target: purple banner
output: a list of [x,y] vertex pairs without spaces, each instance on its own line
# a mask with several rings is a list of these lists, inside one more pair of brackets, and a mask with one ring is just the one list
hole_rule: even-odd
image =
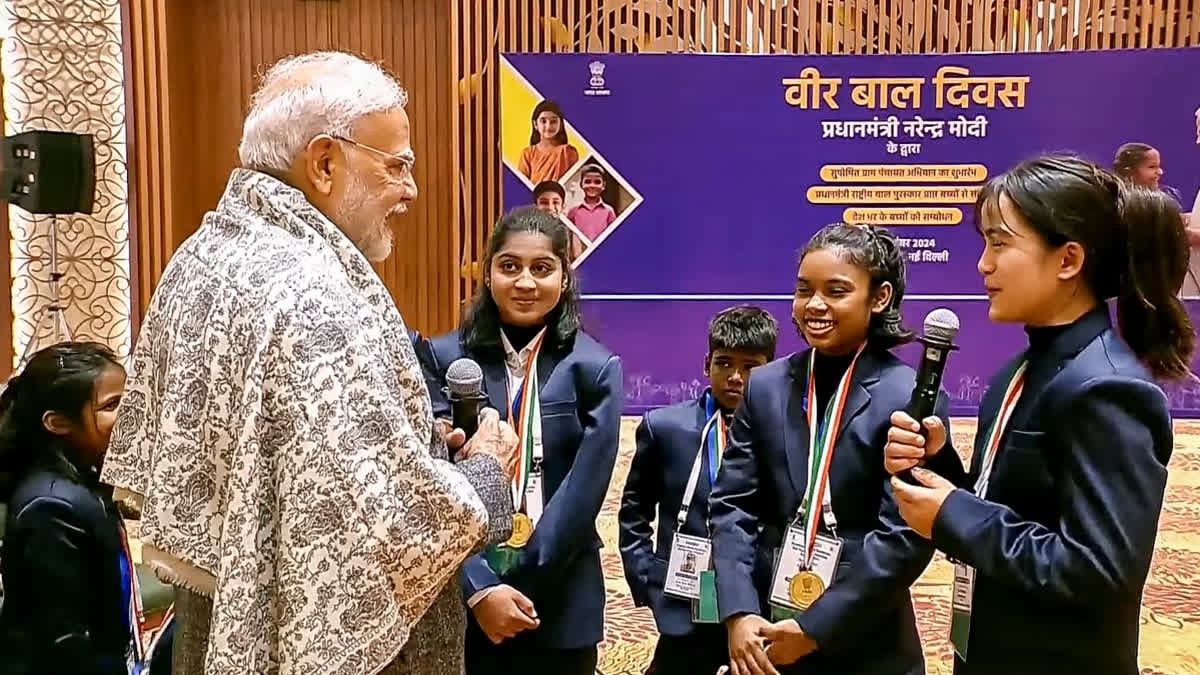
[[[904,314],[914,328],[932,308],[950,306],[961,318],[960,351],[950,360],[945,380],[956,415],[973,415],[991,373],[1025,346],[1021,327],[988,323],[976,261],[983,245],[974,227],[972,204],[979,185],[1020,161],[1047,151],[1072,151],[1108,166],[1120,144],[1139,141],[1159,149],[1165,173],[1160,182],[1190,209],[1200,183],[1200,157],[1194,116],[1200,101],[1173,95],[1200,70],[1200,49],[1017,54],[873,56],[809,56],[510,54],[503,58],[504,202],[506,209],[533,203],[532,186],[546,179],[559,181],[566,195],[561,212],[576,232],[577,264],[585,297],[585,326],[625,360],[627,409],[631,413],[693,397],[702,389],[707,320],[718,310],[744,301],[771,309],[781,324],[780,356],[803,346],[789,322],[797,252],[820,226],[840,220],[886,225],[898,235],[909,256],[909,285]],[[559,104],[570,148],[531,148],[532,114],[543,99]],[[1170,386],[1172,408],[1178,416],[1200,417],[1200,386]],[[602,171],[599,185],[583,170],[594,163]]]

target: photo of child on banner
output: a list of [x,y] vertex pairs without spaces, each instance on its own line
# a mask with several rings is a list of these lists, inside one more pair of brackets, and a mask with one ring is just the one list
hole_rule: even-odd
[[566,192],[563,209],[575,237],[573,243],[573,253],[576,258],[601,240],[611,228],[620,215],[634,203],[634,197],[622,182],[614,177],[613,173],[598,156],[591,156],[585,160],[579,168],[564,179],[563,186]]
[[531,118],[531,129],[530,145],[521,153],[519,171],[535,184],[548,180],[553,181],[559,180],[578,161],[579,155],[578,150],[569,143],[563,112],[556,102],[544,99],[534,108]]

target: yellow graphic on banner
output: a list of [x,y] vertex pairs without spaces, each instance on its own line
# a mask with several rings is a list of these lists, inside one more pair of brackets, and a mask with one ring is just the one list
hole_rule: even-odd
[[[532,187],[528,178],[522,175],[518,169],[522,152],[529,146],[532,127],[532,111],[545,98],[502,56],[500,60],[501,146],[503,160],[513,172]],[[576,148],[581,159],[597,154],[592,146],[569,121],[564,122],[570,144]]]
[[[566,147],[559,145],[552,151],[530,148],[541,140],[533,134],[533,112],[547,99],[502,55],[500,59],[501,153],[504,166],[530,190],[526,195],[502,195],[507,207],[535,202],[532,192],[539,181],[553,181],[559,184],[561,197],[556,212],[572,233],[570,260],[577,267],[620,227],[644,199],[638,192],[592,145],[569,121],[571,110],[561,111],[560,118],[567,136]],[[605,68],[603,62],[598,58],[588,64],[586,83],[593,82]],[[547,190],[546,209],[555,208],[553,194]]]

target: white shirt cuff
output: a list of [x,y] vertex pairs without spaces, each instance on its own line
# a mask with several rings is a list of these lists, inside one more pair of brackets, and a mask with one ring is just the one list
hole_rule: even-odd
[[468,598],[467,603],[468,608],[472,608],[491,593],[499,588],[499,586],[493,586],[480,590]]

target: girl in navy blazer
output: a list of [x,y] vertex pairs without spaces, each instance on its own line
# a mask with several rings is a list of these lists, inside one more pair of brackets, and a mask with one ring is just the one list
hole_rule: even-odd
[[569,257],[570,233],[560,219],[532,208],[523,208],[502,217],[493,230],[483,262],[484,280],[459,332],[432,339],[428,349],[420,350],[436,415],[448,416],[449,404],[443,391],[447,367],[458,358],[472,358],[482,367],[487,398],[521,436],[524,460],[514,487],[514,534],[508,543],[467,560],[461,573],[465,599],[470,609],[466,643],[466,667],[468,674],[525,671],[592,674],[597,661],[597,644],[602,640],[605,594],[595,522],[605,496],[615,462],[623,400],[620,359],[580,329],[579,296]]
[[[979,428],[969,472],[943,444],[947,435],[937,420],[925,420],[928,440],[915,433],[920,426],[903,412],[895,415],[886,451],[886,470],[896,473],[912,468],[920,487],[892,479],[903,518],[956,563],[951,639],[956,652],[955,673],[1136,674],[1140,601],[1151,560],[1173,442],[1167,400],[1154,379],[1188,376],[1194,338],[1191,323],[1176,295],[1188,267],[1188,247],[1177,204],[1165,194],[1130,185],[1090,162],[1069,156],[1050,156],[1027,162],[992,180],[979,195],[975,211],[986,246],[977,265],[988,293],[990,320],[1025,324],[1030,345],[995,374],[980,407]],[[1113,330],[1105,300],[1115,297],[1120,336]]]
[[[818,231],[801,255],[793,303],[793,320],[810,348],[756,369],[732,424],[729,444],[710,500],[718,607],[727,628],[731,671],[739,675],[789,673],[924,674],[923,657],[908,589],[930,561],[933,548],[902,522],[881,464],[891,412],[906,403],[915,385],[915,372],[888,351],[913,337],[901,324],[900,305],[905,286],[904,255],[893,236],[883,229],[836,224]],[[940,397],[937,410],[945,411],[946,398]]]
[[5,674],[67,673],[86,675],[126,675],[142,665],[136,576],[122,522],[108,488],[99,483],[99,472],[125,383],[125,372],[110,350],[95,343],[62,343],[35,353],[20,374],[11,379],[0,398],[0,499],[9,505],[1,557],[5,595],[0,617],[0,656]]

